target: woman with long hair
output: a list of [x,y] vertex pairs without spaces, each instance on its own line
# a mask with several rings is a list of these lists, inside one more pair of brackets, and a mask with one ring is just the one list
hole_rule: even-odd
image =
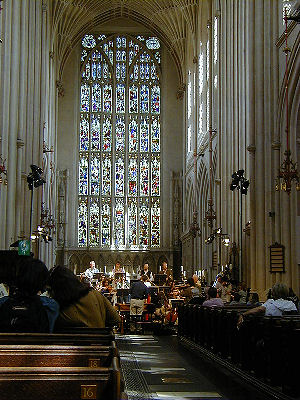
[[59,303],[60,307],[60,314],[56,324],[59,326],[81,326],[102,328],[108,326],[113,326],[120,323],[120,316],[107,299],[100,293],[79,280],[69,269],[59,266],[55,266],[50,272],[49,284],[51,297]]

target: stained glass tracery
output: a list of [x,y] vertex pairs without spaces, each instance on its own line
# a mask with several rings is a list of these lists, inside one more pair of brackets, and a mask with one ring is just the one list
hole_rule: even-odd
[[160,145],[161,128],[160,123],[161,102],[160,81],[160,40],[154,36],[140,35],[132,37],[124,35],[95,35],[89,34],[82,38],[80,107],[78,183],[78,245],[83,247],[87,246],[109,248],[140,248],[160,246],[160,178],[161,174]]

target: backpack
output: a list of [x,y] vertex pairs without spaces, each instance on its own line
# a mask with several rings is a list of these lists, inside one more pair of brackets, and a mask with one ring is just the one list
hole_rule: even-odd
[[0,306],[0,332],[29,333],[33,332],[40,333],[46,332],[49,333],[49,322],[46,310],[41,301],[39,295],[27,297],[16,296],[10,297]]

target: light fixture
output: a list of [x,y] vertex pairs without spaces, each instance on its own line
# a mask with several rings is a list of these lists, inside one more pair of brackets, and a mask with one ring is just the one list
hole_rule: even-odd
[[284,152],[285,158],[282,163],[278,171],[278,175],[275,184],[275,190],[278,191],[280,190],[284,191],[289,195],[291,191],[293,182],[297,183],[296,184],[296,190],[300,190],[300,182],[299,175],[297,169],[297,163],[292,160],[291,156],[291,152],[289,144],[289,115],[288,92],[288,86],[289,82],[288,77],[288,60],[290,49],[287,42],[288,34],[288,28],[287,24],[288,22],[287,11],[285,8],[285,14],[284,18],[285,22],[285,48],[282,50],[285,54],[286,61],[285,74],[285,95],[286,117],[286,151]]
[[216,235],[212,234],[207,238],[205,239],[205,243],[208,244],[212,243],[214,241],[215,237],[215,236]]
[[232,181],[230,185],[230,190],[234,192],[235,189],[240,190],[241,195],[240,198],[240,253],[239,274],[239,279],[241,282],[242,276],[242,261],[243,263],[242,255],[242,251],[243,245],[242,247],[243,233],[243,212],[242,214],[243,208],[242,195],[247,195],[248,188],[250,184],[249,180],[247,180],[244,176],[244,171],[245,170],[241,169],[232,174]]
[[232,174],[232,181],[230,185],[230,190],[233,191],[236,189],[239,190],[241,190],[241,194],[247,195],[248,188],[250,183],[244,176],[244,170],[242,169],[237,171]]
[[31,166],[30,164],[31,172],[28,174],[27,179],[28,187],[31,192],[31,197],[30,218],[29,237],[31,241],[32,239],[32,226],[33,206],[33,188],[37,188],[43,185],[46,181],[42,175],[43,173],[43,169],[33,164]]
[[230,240],[227,236],[227,238],[223,238],[222,241],[223,245],[227,247],[230,245]]
[[37,188],[38,187],[43,185],[46,181],[42,175],[43,171],[42,168],[39,167],[35,165],[30,165],[31,169],[31,173],[28,174],[27,179],[29,190],[33,190],[33,187]]

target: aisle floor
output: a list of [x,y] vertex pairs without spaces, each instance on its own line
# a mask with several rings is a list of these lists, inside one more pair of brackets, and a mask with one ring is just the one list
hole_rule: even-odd
[[176,335],[172,336],[155,337],[150,335],[119,335],[117,339],[121,357],[121,365],[124,377],[126,389],[129,400],[203,400],[265,400],[265,397],[252,388],[225,371],[220,371],[210,362],[204,361],[179,344]]

